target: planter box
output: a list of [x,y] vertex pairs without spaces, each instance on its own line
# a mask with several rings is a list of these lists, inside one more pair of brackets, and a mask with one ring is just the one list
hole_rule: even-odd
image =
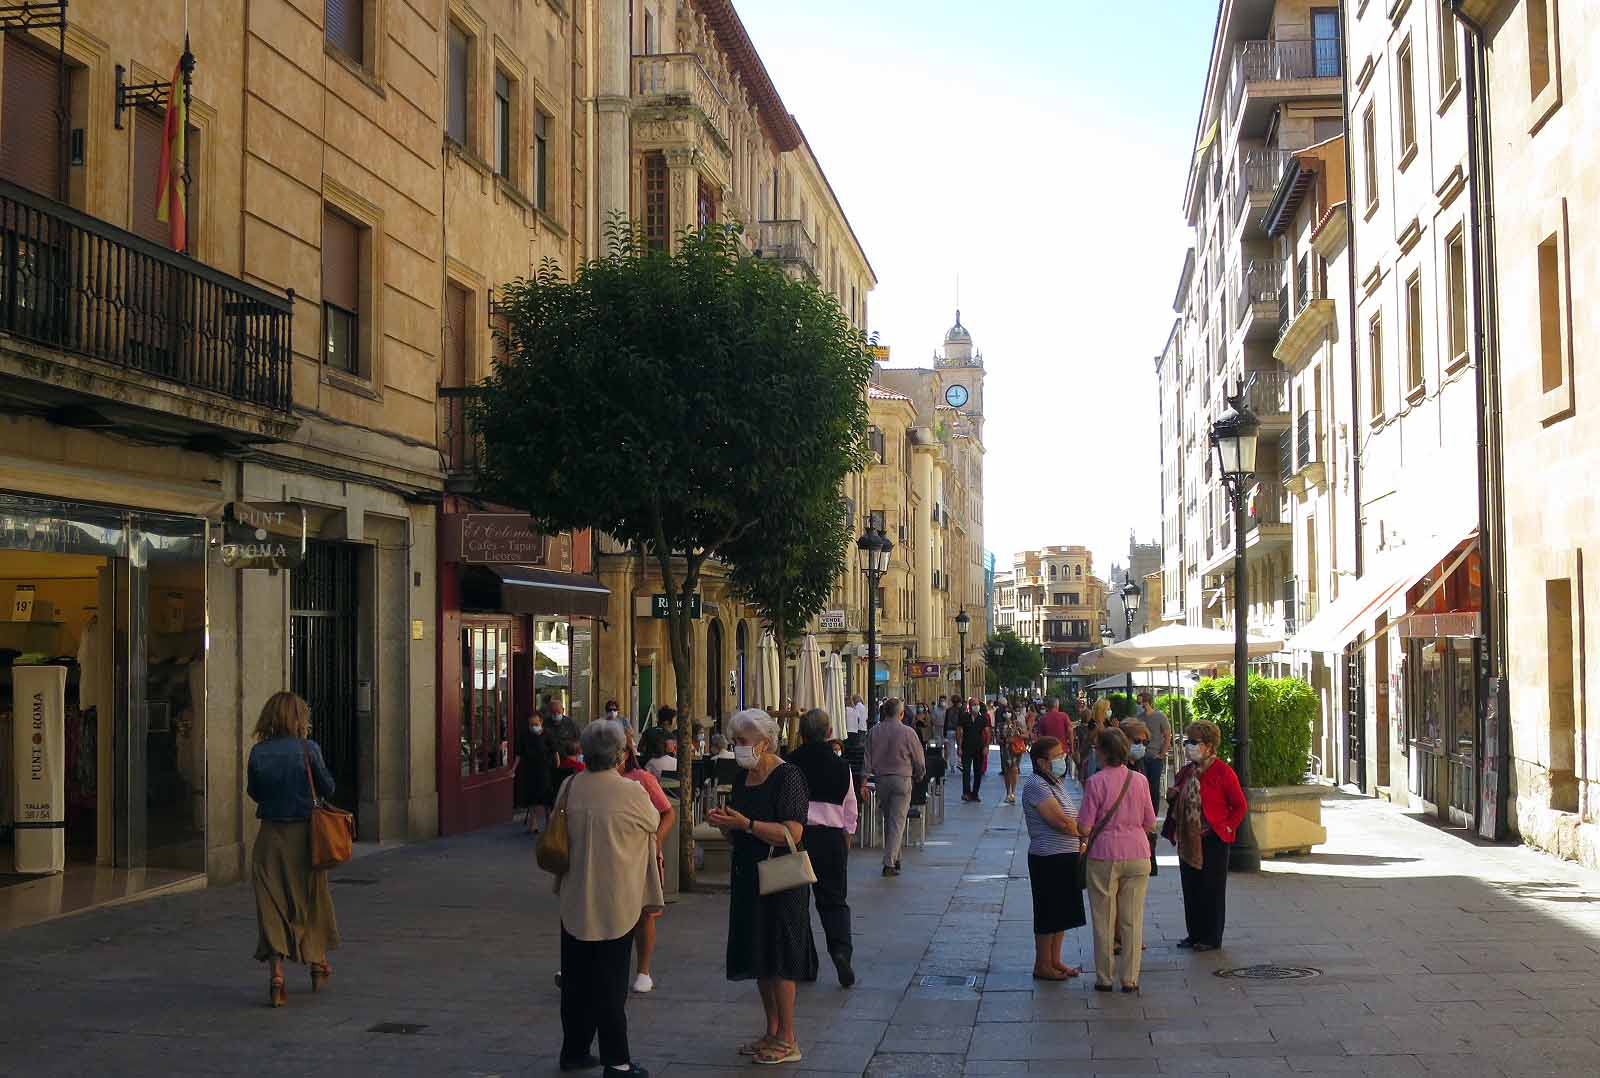
[[1326,842],[1327,834],[1321,823],[1321,804],[1327,788],[1316,785],[1298,785],[1266,788],[1253,788],[1247,791],[1251,827],[1262,857],[1267,858],[1284,854],[1308,854],[1312,847]]

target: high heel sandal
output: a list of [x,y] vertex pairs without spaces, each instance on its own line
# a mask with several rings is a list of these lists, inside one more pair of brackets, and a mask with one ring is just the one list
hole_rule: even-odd
[[313,963],[309,967],[312,989],[314,993],[319,992],[321,987],[332,975],[331,967],[325,962],[321,963]]
[[286,989],[283,977],[279,975],[271,978],[269,984],[269,1005],[274,1008],[286,1006]]

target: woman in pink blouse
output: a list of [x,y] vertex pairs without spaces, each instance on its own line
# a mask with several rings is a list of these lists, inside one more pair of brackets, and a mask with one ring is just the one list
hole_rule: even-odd
[[1079,817],[1080,832],[1089,836],[1084,843],[1095,957],[1097,991],[1108,992],[1113,990],[1114,938],[1121,937],[1121,987],[1123,992],[1137,992],[1141,963],[1144,904],[1149,877],[1150,836],[1156,831],[1156,819],[1145,775],[1126,766],[1130,745],[1120,729],[1109,728],[1097,732],[1094,749],[1102,766],[1087,780]]

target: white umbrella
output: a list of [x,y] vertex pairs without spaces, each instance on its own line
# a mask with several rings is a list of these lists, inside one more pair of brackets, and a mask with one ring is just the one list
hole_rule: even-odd
[[808,633],[804,638],[800,651],[794,690],[794,707],[800,714],[809,709],[826,707],[827,700],[822,681],[822,666],[819,646],[814,635]]
[[[1206,667],[1231,662],[1234,656],[1235,638],[1233,632],[1178,624],[1170,624],[1083,655],[1077,664],[1083,673],[1105,675],[1155,667],[1172,666],[1182,668]],[[1248,640],[1248,652],[1251,657],[1269,655],[1284,649],[1283,638],[1251,636]]]
[[843,739],[846,730],[845,713],[844,674],[838,651],[829,653],[824,674],[827,688],[827,708],[832,721],[832,732],[834,737]]
[[754,705],[770,712],[775,712],[780,706],[779,662],[776,642],[771,632],[764,632],[761,637],[758,653],[758,687]]

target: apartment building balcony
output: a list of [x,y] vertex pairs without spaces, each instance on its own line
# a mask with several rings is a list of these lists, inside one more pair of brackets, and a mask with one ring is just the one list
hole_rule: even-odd
[[777,261],[791,271],[804,274],[813,280],[818,279],[817,259],[817,245],[800,220],[759,221],[757,229],[757,256]]
[[1274,549],[1288,546],[1293,535],[1281,480],[1275,475],[1262,473],[1257,475],[1257,483],[1252,494],[1246,522],[1246,549],[1252,551]]
[[1293,493],[1302,493],[1326,482],[1324,434],[1322,430],[1320,414],[1313,409],[1299,413],[1294,426],[1292,464],[1285,464],[1284,485]]
[[[708,151],[715,149],[723,159],[731,159],[729,109],[727,101],[697,56],[691,53],[637,55],[632,62],[633,119],[636,126],[649,123],[649,141],[686,144]],[[672,127],[688,122],[688,129],[673,131]]]
[[478,470],[482,461],[483,445],[481,437],[471,421],[471,405],[483,392],[477,386],[461,387],[439,386],[437,390],[438,404],[438,443],[446,492],[470,495],[478,490]]
[[1271,370],[1258,370],[1249,372],[1245,387],[1245,399],[1260,422],[1259,438],[1275,438],[1289,427],[1289,396],[1291,377],[1287,372]]
[[1335,317],[1335,301],[1326,295],[1325,281],[1312,281],[1303,257],[1296,287],[1291,304],[1287,283],[1281,287],[1277,341],[1273,349],[1273,357],[1292,370],[1304,364],[1333,331]]
[[1284,265],[1280,259],[1252,258],[1237,276],[1235,283],[1234,307],[1237,332],[1243,335],[1246,340],[1270,339],[1278,330],[1282,316],[1280,292]]
[[1270,205],[1281,179],[1288,154],[1281,150],[1258,148],[1244,151],[1240,156],[1234,181],[1232,220],[1236,226],[1243,220],[1245,237],[1253,239],[1265,238],[1261,220]]
[[0,180],[0,407],[87,429],[117,429],[169,444],[204,445],[213,449],[284,439],[298,424],[292,413],[292,296],[277,295],[31,191]]
[[1327,97],[1337,98],[1341,93],[1342,55],[1341,41],[1336,37],[1313,40],[1281,41],[1258,40],[1240,43],[1235,48],[1229,88],[1229,122],[1237,125],[1240,136],[1258,135],[1263,132],[1274,109],[1284,103]]

